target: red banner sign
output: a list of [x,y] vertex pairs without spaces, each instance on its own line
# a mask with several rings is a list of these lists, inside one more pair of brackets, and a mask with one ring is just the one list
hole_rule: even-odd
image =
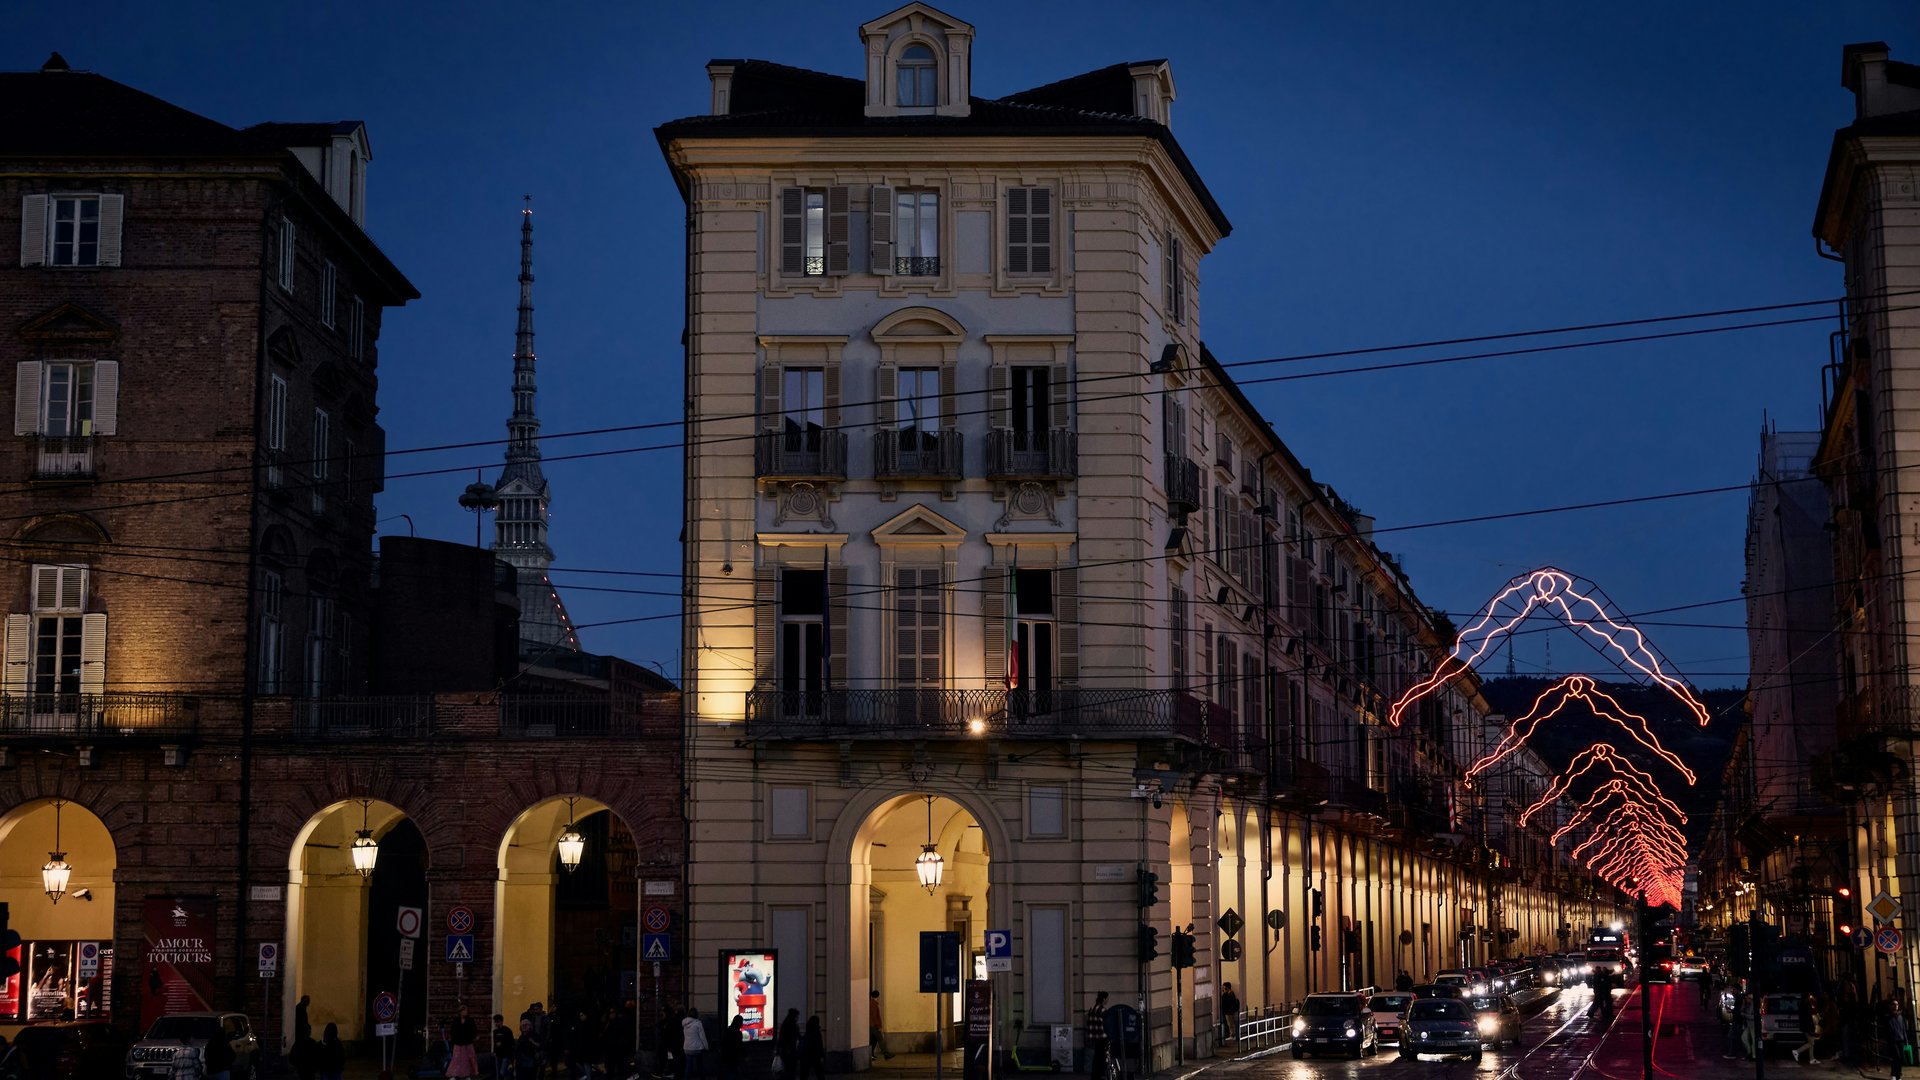
[[216,899],[211,896],[148,895],[143,904],[144,949],[143,953],[141,1029],[145,1030],[160,1015],[212,1010],[215,996]]

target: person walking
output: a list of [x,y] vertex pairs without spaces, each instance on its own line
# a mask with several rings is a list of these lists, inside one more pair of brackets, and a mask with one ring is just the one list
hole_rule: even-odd
[[1909,1031],[1899,998],[1895,996],[1889,1003],[1889,1012],[1886,1024],[1891,1059],[1890,1070],[1893,1080],[1899,1080],[1902,1074],[1902,1067],[1909,1038]]
[[697,1080],[704,1075],[703,1067],[704,1057],[709,1048],[705,1027],[697,1009],[689,1008],[682,1022],[683,1038],[682,1047],[684,1055],[686,1080]]
[[238,1058],[229,1040],[223,1032],[217,1032],[205,1045],[203,1053],[206,1076],[207,1080],[231,1080],[232,1070]]
[[1237,1021],[1241,1006],[1240,1000],[1234,990],[1232,982],[1224,982],[1220,1001],[1224,1026],[1223,1040],[1237,1041]]
[[669,1078],[676,1076],[682,1052],[681,1047],[684,1037],[681,1024],[682,1016],[676,1007],[665,1011],[655,1025],[654,1034],[655,1058],[653,1072],[656,1077]]
[[815,1014],[809,1018],[801,1043],[801,1074],[793,1080],[826,1080],[824,1065],[825,1054],[824,1037],[819,1016]]
[[776,1052],[784,1077],[788,1080],[794,1080],[799,1063],[799,1056],[801,1035],[798,1008],[790,1008],[781,1022],[776,1037]]
[[609,1080],[626,1080],[630,1075],[635,1050],[633,1018],[622,1014],[619,1010],[609,1006],[606,1012],[601,1035],[601,1049],[604,1068]]
[[520,1024],[520,1033],[514,1044],[514,1058],[515,1080],[537,1080],[544,1063],[544,1048],[537,1034],[533,1021],[523,1015]]
[[876,1053],[889,1060],[894,1056],[887,1048],[884,1041],[883,1018],[879,991],[872,990],[869,997],[869,1018],[870,1054]]
[[445,1075],[450,1078],[478,1078],[480,1074],[476,1047],[478,1035],[477,1025],[471,1017],[468,1006],[463,1003],[458,1006],[457,1015],[448,1032],[450,1051]]
[[1106,1080],[1108,1060],[1108,1038],[1105,1016],[1109,995],[1105,990],[1096,994],[1095,1004],[1086,1012],[1084,1041],[1088,1052],[1088,1068],[1090,1080]]
[[1803,1043],[1792,1051],[1792,1058],[1805,1064],[1818,1064],[1817,1043],[1819,1032],[1818,1005],[1812,993],[1802,993],[1797,1004],[1797,1017]]
[[743,1016],[736,1014],[723,1030],[719,1050],[719,1060],[722,1080],[737,1080],[740,1061],[744,1051]]
[[494,1072],[496,1080],[512,1080],[515,1072],[515,1055],[513,1030],[506,1025],[502,1014],[493,1014],[493,1029],[490,1034],[490,1051],[494,1060]]
[[339,1037],[337,1024],[330,1022],[325,1027],[316,1057],[319,1073],[322,1080],[343,1080],[346,1063],[346,1049]]
[[1415,983],[1410,973],[1406,969],[1401,969],[1396,977],[1394,989],[1398,992],[1409,992],[1413,990]]

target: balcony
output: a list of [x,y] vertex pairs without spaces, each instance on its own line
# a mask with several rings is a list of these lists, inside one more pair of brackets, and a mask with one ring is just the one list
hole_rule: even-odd
[[352,740],[367,739],[424,738],[432,733],[433,703],[431,697],[417,696],[295,699],[292,703],[294,732],[306,738]]
[[1332,783],[1329,770],[1308,759],[1283,757],[1276,761],[1269,779],[1269,789],[1277,800],[1296,806],[1311,807],[1323,805],[1329,800]]
[[1183,516],[1197,511],[1200,506],[1200,494],[1202,490],[1201,470],[1197,463],[1183,455],[1169,455],[1164,458],[1164,484],[1167,495],[1169,515]]
[[1920,686],[1879,686],[1841,695],[1836,705],[1836,737],[1842,741],[1865,735],[1901,736],[1920,730]]
[[937,277],[940,273],[940,260],[937,256],[921,257],[911,257],[897,256],[894,260],[893,275],[907,277]]
[[963,476],[964,448],[962,433],[952,430],[929,432],[885,430],[873,433],[874,475],[880,479],[928,479],[957,480]]
[[175,741],[192,737],[198,730],[200,703],[199,697],[160,693],[107,693],[85,695],[59,694],[0,695],[0,739],[76,739]]
[[1345,776],[1335,778],[1330,801],[1334,807],[1359,815],[1384,819],[1387,817],[1387,799],[1385,794],[1369,786],[1363,778]]
[[809,432],[763,432],[755,439],[755,474],[760,479],[830,481],[847,479],[847,447],[845,433],[838,430],[820,430]]
[[754,739],[817,741],[822,740],[907,739],[1124,740],[1167,737],[1217,749],[1232,749],[1232,735],[1223,712],[1181,691],[1063,689],[1050,691],[907,689],[804,692],[757,690],[747,694],[747,733]]
[[639,734],[638,720],[616,712],[611,698],[601,697],[556,695],[509,695],[502,698],[500,704],[500,735],[505,738],[526,739],[630,736]]
[[91,480],[96,476],[93,450],[94,438],[90,435],[60,436],[44,435],[37,436],[37,451],[30,480],[48,482],[67,482]]
[[1071,479],[1077,475],[1077,434],[1067,427],[1031,431],[995,428],[988,435],[988,476],[992,479],[1050,480]]

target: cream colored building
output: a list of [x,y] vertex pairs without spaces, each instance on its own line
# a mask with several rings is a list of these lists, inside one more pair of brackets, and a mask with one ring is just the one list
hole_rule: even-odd
[[[918,2],[859,26],[863,77],[847,78],[750,59],[711,62],[712,115],[673,121],[656,132],[688,206],[685,689],[689,712],[689,921],[694,1005],[716,1008],[720,949],[778,949],[773,1013],[821,1014],[832,1054],[858,1068],[869,1061],[868,994],[878,992],[892,1051],[930,1044],[936,1006],[918,987],[918,933],[953,928],[978,955],[989,929],[1012,932],[1013,970],[992,975],[1001,1034],[1037,1051],[1055,1024],[1079,1025],[1098,990],[1146,1011],[1154,1064],[1211,1049],[1220,986],[1232,981],[1247,1011],[1493,954],[1476,932],[1517,886],[1490,874],[1480,797],[1451,783],[1477,745],[1488,706],[1470,684],[1434,696],[1406,730],[1383,727],[1384,704],[1433,662],[1444,631],[1369,537],[1370,523],[1305,471],[1200,344],[1200,263],[1230,226],[1171,133],[1175,80],[1166,61],[1120,64],[993,99],[969,86],[974,27]],[[1191,922],[1199,940],[1176,1003],[1170,932]],[[940,885],[923,889],[915,865],[928,850],[941,859]],[[1158,958],[1139,962],[1141,924],[1159,929]],[[1139,907],[1141,873],[1159,876],[1157,904]],[[1553,940],[1541,915],[1526,942]]]

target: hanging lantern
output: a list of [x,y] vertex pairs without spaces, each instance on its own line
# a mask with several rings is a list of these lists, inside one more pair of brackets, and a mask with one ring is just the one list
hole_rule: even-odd
[[937,849],[933,839],[931,813],[934,797],[928,796],[926,800],[927,806],[927,840],[920,855],[916,858],[915,867],[919,884],[930,893],[938,889],[943,879],[944,860]]
[[563,868],[570,872],[577,870],[584,855],[585,839],[579,831],[574,820],[574,798],[568,798],[568,822],[557,842],[559,858]]
[[374,839],[368,826],[368,810],[369,800],[362,799],[363,823],[350,847],[350,852],[354,868],[359,872],[364,879],[369,878],[375,869],[378,856],[378,842]]
[[[43,889],[55,905],[66,891],[71,877],[72,868],[65,860],[64,851],[54,850],[49,852],[49,860],[42,869]],[[55,828],[55,848],[60,848],[60,811],[63,804],[60,800],[55,800],[54,805],[56,815]]]

